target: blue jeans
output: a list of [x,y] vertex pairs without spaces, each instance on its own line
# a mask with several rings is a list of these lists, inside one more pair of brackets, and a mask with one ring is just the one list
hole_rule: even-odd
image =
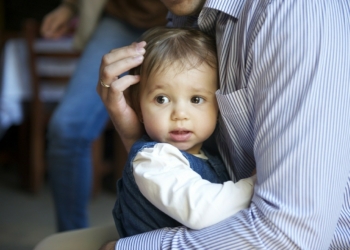
[[84,50],[69,84],[64,97],[55,111],[50,121],[48,132],[48,166],[49,182],[53,192],[55,206],[58,224],[58,230],[62,231],[81,228],[88,227],[88,213],[87,209],[91,192],[92,179],[91,144],[101,134],[108,119],[108,115],[106,110],[96,91],[96,85],[98,81],[99,73],[99,68],[102,56],[107,53],[112,49],[128,45],[135,41],[145,30],[141,29],[137,29],[123,22],[107,16],[103,16],[100,21],[93,35]]

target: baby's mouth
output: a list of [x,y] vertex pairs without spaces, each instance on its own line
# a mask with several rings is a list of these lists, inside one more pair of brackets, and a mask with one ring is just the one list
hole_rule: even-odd
[[192,133],[191,131],[187,130],[174,130],[170,132],[170,137],[173,141],[180,142],[186,141],[191,137]]

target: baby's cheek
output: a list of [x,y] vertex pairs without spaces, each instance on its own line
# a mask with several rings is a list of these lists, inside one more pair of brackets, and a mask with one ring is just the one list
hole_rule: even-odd
[[145,128],[148,135],[151,139],[160,142],[164,141],[163,140],[164,129],[156,119],[152,120],[154,121],[148,121],[146,125],[145,123]]

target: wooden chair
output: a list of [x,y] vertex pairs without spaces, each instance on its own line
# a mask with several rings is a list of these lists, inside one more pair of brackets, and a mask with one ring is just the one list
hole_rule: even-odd
[[[72,50],[70,51],[50,48],[41,50],[36,47],[40,37],[39,33],[40,23],[33,19],[28,19],[24,21],[23,30],[23,35],[27,46],[28,56],[28,62],[30,74],[30,78],[32,93],[32,97],[28,100],[24,106],[25,110],[25,119],[20,129],[20,149],[21,183],[22,187],[33,193],[37,193],[43,185],[46,169],[45,165],[46,131],[48,122],[57,101],[44,102],[42,95],[43,88],[52,86],[61,87],[67,83],[72,73],[48,73],[40,74],[39,65],[39,60],[62,60],[73,60],[79,58],[79,53]],[[44,81],[46,85],[44,86]]]
[[[37,193],[42,186],[45,178],[46,166],[45,159],[46,141],[46,133],[48,121],[55,106],[54,103],[46,103],[41,96],[42,82],[57,84],[67,84],[71,74],[51,75],[41,75],[38,69],[38,60],[41,58],[49,58],[73,60],[79,58],[79,53],[73,50],[65,50],[39,51],[36,47],[36,43],[40,37],[39,33],[40,23],[33,19],[29,19],[24,22],[24,35],[28,49],[28,57],[30,69],[32,89],[33,91],[31,100],[29,102],[26,121],[22,124],[20,130],[21,173],[21,184],[27,190],[33,193]],[[113,171],[116,179],[120,177],[127,154],[116,132],[112,135],[115,137],[113,142],[114,154],[112,161],[106,161],[104,156],[105,146],[105,139],[103,135],[98,138],[93,144],[92,149],[92,160],[94,176],[93,177],[93,185],[92,196],[97,195],[101,189],[103,176]],[[112,124],[108,123],[105,129],[112,129]]]

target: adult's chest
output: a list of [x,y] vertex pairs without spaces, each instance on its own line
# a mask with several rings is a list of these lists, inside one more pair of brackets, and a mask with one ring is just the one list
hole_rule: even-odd
[[219,127],[225,139],[227,150],[236,175],[238,179],[246,177],[255,166],[253,149],[254,143],[254,86],[249,81],[252,64],[249,46],[249,42],[251,39],[251,35],[245,31],[246,27],[243,22],[238,22],[237,19],[227,17],[216,25],[218,57],[219,63],[220,88],[216,93],[221,115]]

